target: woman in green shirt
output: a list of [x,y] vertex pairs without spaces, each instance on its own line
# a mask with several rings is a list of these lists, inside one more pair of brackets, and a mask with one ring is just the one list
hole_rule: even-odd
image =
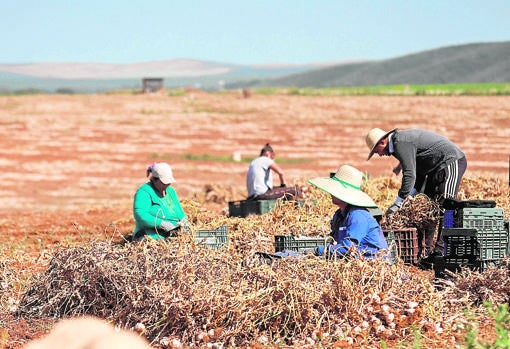
[[187,218],[182,208],[176,193],[170,185],[175,182],[171,167],[166,163],[156,163],[152,165],[150,178],[149,182],[142,185],[138,188],[134,196],[133,211],[135,222],[135,229],[133,235],[133,240],[137,241],[142,240],[147,237],[154,239],[162,239],[171,235],[175,235],[180,227],[187,224]]

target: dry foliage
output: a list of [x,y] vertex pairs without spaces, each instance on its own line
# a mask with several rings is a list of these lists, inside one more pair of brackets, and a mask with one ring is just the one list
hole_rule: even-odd
[[[83,315],[92,315],[108,319],[126,328],[133,328],[140,322],[146,329],[145,335],[156,344],[166,337],[177,336],[188,345],[214,341],[244,346],[259,341],[301,341],[314,337],[328,343],[339,341],[355,341],[360,344],[379,339],[394,339],[411,334],[411,326],[428,326],[435,331],[443,316],[429,311],[441,306],[441,298],[431,295],[432,285],[402,265],[390,265],[380,260],[351,259],[338,261],[330,261],[309,256],[278,260],[271,264],[245,264],[245,255],[224,251],[218,251],[187,243],[182,240],[169,243],[146,243],[117,245],[109,242],[96,242],[86,246],[64,247],[56,251],[46,272],[38,276],[21,300],[18,310],[20,316],[31,318],[60,318]],[[216,335],[209,336],[211,329]]]
[[[256,252],[274,252],[274,235],[291,235],[324,236],[329,233],[329,222],[335,209],[323,192],[310,188],[308,203],[299,208],[291,202],[281,202],[269,213],[244,219],[215,214],[204,208],[208,200],[224,202],[221,195],[204,195],[202,200],[182,200],[192,225],[191,235],[198,229],[212,229],[225,224],[229,227],[229,248],[216,250],[195,244],[190,235],[183,235],[173,241],[135,243],[119,243],[119,234],[112,234],[104,241],[62,245],[36,261],[31,260],[24,269],[14,257],[0,257],[0,324],[0,335],[4,336],[5,330],[12,321],[45,321],[49,324],[63,318],[86,315],[102,318],[122,328],[135,330],[151,341],[153,347],[171,347],[240,346],[264,347],[279,344],[314,347],[379,347],[381,341],[403,344],[412,341],[418,330],[429,345],[451,346],[463,336],[463,327],[458,325],[467,323],[463,309],[476,313],[480,319],[487,317],[481,304],[487,300],[498,304],[509,302],[510,283],[508,261],[499,268],[489,268],[483,273],[466,270],[436,284],[432,282],[433,274],[401,263],[389,264],[381,260],[350,259],[330,260],[309,256],[276,260],[269,265],[254,257]],[[494,199],[509,213],[508,188],[487,178],[467,178],[463,193],[465,199]],[[426,224],[438,209],[420,196],[403,206],[409,220],[399,224],[408,225]],[[369,180],[365,189],[384,210],[394,198],[396,182],[393,178]],[[29,276],[33,263],[43,272]],[[474,192],[477,181],[484,192]],[[223,189],[210,187],[208,193]],[[493,194],[498,197],[488,197],[489,188]]]
[[402,229],[411,227],[415,227],[419,231],[424,232],[428,229],[435,228],[438,222],[440,211],[439,204],[435,201],[422,194],[419,194],[414,197],[410,197],[404,201],[401,208],[397,211],[384,219],[381,223],[382,229]]
[[460,273],[456,274],[450,274],[451,280],[445,282],[449,287],[445,288],[445,293],[448,293],[446,299],[456,299],[467,298],[471,302],[478,304],[482,304],[485,302],[491,302],[495,304],[510,304],[510,259],[506,258],[500,262],[497,266],[491,265],[482,273],[475,272],[467,268],[462,269]]

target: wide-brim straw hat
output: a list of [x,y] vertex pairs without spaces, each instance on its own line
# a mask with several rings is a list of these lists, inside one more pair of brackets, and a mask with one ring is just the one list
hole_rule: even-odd
[[371,208],[378,207],[372,199],[365,193],[361,189],[363,181],[363,173],[352,166],[346,165],[342,165],[332,178],[321,177],[315,178],[308,180],[309,183],[337,198],[351,205],[361,207]]
[[391,131],[387,132],[379,128],[372,128],[368,133],[366,137],[366,143],[370,151],[369,155],[368,156],[367,161],[372,157],[375,151],[375,148],[380,141],[396,130],[397,129],[392,129]]

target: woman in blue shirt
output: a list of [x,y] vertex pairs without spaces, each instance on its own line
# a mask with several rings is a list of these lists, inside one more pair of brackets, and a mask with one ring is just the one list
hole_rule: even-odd
[[361,255],[368,258],[373,258],[379,255],[387,257],[388,253],[388,246],[380,226],[367,208],[373,208],[377,207],[373,200],[365,193],[360,189],[363,181],[363,173],[348,164],[340,167],[336,174],[330,178],[320,178],[310,179],[309,183],[330,194],[332,199],[332,203],[340,207],[335,213],[331,222],[332,236],[336,243],[325,246],[321,246],[316,249],[316,254],[341,257],[345,256],[355,251]]

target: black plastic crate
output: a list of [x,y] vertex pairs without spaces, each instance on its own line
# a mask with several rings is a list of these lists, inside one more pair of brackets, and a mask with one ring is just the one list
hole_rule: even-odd
[[404,229],[382,230],[385,237],[393,258],[402,260],[406,264],[416,264],[418,261],[418,234],[416,228],[404,228]]
[[509,238],[508,234],[505,230],[497,231],[486,230],[480,231],[476,229],[468,228],[444,228],[442,234],[445,244],[444,251],[446,268],[452,270],[456,270],[463,266],[465,266],[482,271],[486,269],[490,264],[495,264],[506,256],[508,247]]
[[228,235],[228,226],[222,225],[216,229],[210,230],[199,230],[195,238],[195,243],[205,245],[212,248],[219,249],[223,248],[228,246],[229,242]]
[[290,235],[275,235],[275,252],[280,252],[286,250],[296,251],[301,252],[313,252],[317,246],[326,246],[332,240],[331,237],[297,237]]

